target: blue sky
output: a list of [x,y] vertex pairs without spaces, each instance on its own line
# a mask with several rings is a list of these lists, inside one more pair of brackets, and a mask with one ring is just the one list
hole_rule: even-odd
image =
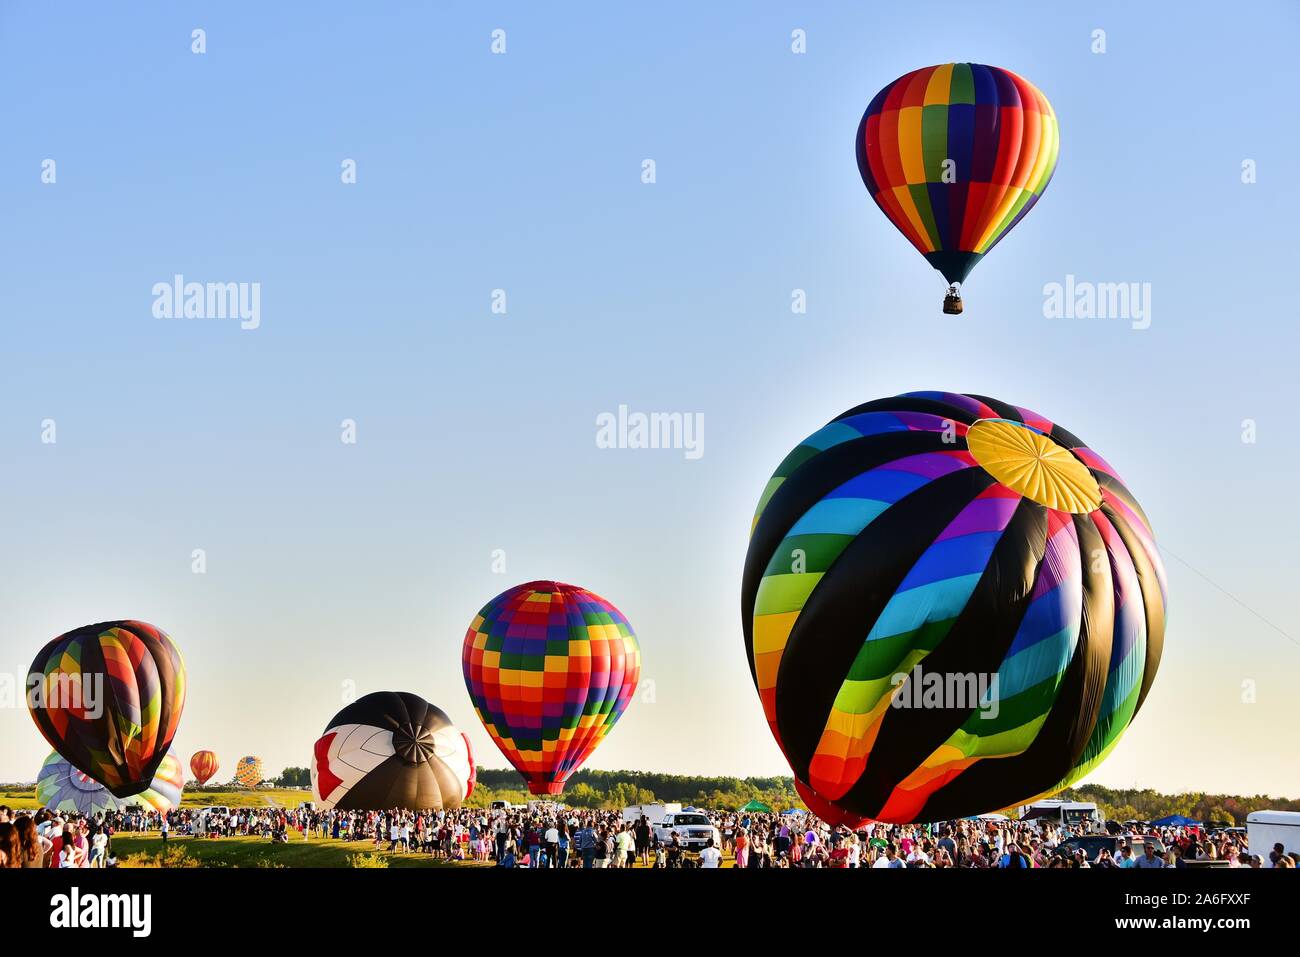
[[[1296,449],[1289,412],[1296,338],[1291,273],[1300,200],[1290,166],[1300,147],[1294,121],[1296,7],[1268,2],[1226,16],[1210,5],[882,4],[551,5],[509,4],[154,4],[66,6],[15,2],[0,10],[4,145],[0,150],[0,343],[7,361],[0,382],[0,671],[22,675],[44,641],[81,623],[138,616],[169,630],[185,650],[192,686],[178,745],[215,748],[228,772],[238,754],[260,753],[270,768],[308,763],[310,744],[341,704],[341,688],[413,690],[443,706],[472,736],[486,765],[503,764],[475,719],[460,679],[459,642],[478,607],[513,583],[543,577],[578,582],[616,602],[641,634],[647,686],[589,765],[737,775],[785,771],[749,682],[740,636],[739,581],[751,514],[768,475],[798,440],[855,403],[916,388],[981,392],[1036,409],[1080,435],[1120,470],[1151,516],[1170,570],[1170,621],[1161,673],[1141,716],[1093,781],[1162,788],[1300,794],[1294,689],[1300,674],[1300,628],[1293,624]],[[938,315],[943,282],[879,213],[858,178],[851,139],[876,90],[908,70],[953,59],[1002,65],[1031,79],[1053,102],[1062,130],[1059,168],[1042,201],[971,275],[961,320]],[[151,288],[180,272],[190,280],[261,283],[261,328],[153,318]],[[1043,286],[1071,274],[1086,281],[1151,283],[1152,324],[1043,318]],[[618,409],[703,413],[705,454],[596,448],[595,418]],[[47,749],[22,707],[0,709],[0,779],[32,778]],[[357,421],[357,444],[340,443],[340,421]],[[790,313],[794,288],[807,290],[808,314]],[[492,289],[507,291],[507,314],[491,314]],[[807,30],[807,54],[790,52],[793,29]],[[208,573],[191,573],[193,549],[207,551]],[[192,29],[206,30],[207,53],[191,53]],[[339,182],[344,160],[356,160],[358,183]],[[58,443],[41,443],[42,420],[55,420]],[[1258,183],[1240,182],[1244,159],[1257,162]],[[1242,443],[1242,420],[1257,422],[1258,442]],[[41,162],[53,158],[58,182],[41,183]],[[506,30],[506,54],[489,51],[496,28]],[[1093,30],[1106,30],[1106,53],[1091,53]],[[656,161],[657,182],[640,182],[644,159]]]

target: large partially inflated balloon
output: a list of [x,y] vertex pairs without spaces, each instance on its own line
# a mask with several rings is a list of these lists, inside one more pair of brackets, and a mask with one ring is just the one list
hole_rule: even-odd
[[1103,761],[1144,701],[1156,674],[1165,628],[1165,577],[1148,521],[1133,496],[1108,464],[1067,430],[1026,409],[981,396],[921,392],[868,403],[846,412],[804,441],[781,464],[762,495],[753,526],[741,589],[746,652],[767,720],[801,785],[845,814],[899,823],[959,818],[1020,804],[1066,787]]
[[346,810],[423,809],[456,809],[473,792],[475,769],[469,741],[443,711],[416,695],[402,692],[378,692],[365,695],[336,714],[314,746],[311,773],[314,796],[321,807]]
[[184,782],[181,762],[174,750],[168,753],[147,789],[127,799],[116,798],[102,784],[78,770],[55,752],[45,760],[38,777],[35,797],[42,807],[89,817],[117,810],[136,803],[160,812],[165,812],[179,805]]
[[105,785],[115,796],[125,798],[147,789],[172,744],[184,705],[186,687],[185,670],[180,650],[162,630],[143,622],[126,620],[85,626],[58,637],[44,647],[33,662],[29,677],[29,706],[35,722],[50,745],[79,770]]
[[263,781],[263,767],[262,758],[255,756],[247,756],[239,758],[234,775],[234,783],[247,788],[255,788]]
[[856,139],[857,161],[864,184],[884,214],[951,284],[961,284],[976,263],[1012,229],[1042,195],[1056,167],[1059,139],[1056,117],[1046,97],[1026,80],[1002,68],[966,63],[952,63],[920,69],[891,82],[874,97],[861,120]]
[[190,761],[190,768],[198,785],[202,786],[217,773],[219,766],[216,754],[210,750],[199,750],[192,755]]
[[640,674],[640,651],[635,634],[626,618],[610,602],[578,586],[538,580],[512,588],[488,602],[471,623],[463,643],[463,668],[467,688],[480,719],[506,758],[523,775],[532,794],[561,794],[566,781],[610,731],[631,700]]

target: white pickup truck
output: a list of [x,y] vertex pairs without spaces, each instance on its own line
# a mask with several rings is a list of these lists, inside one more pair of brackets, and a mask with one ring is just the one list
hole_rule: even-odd
[[659,822],[652,822],[655,839],[667,845],[671,843],[673,833],[676,833],[683,847],[696,851],[703,849],[711,839],[716,847],[721,849],[721,834],[704,813],[697,811],[680,811],[664,814]]

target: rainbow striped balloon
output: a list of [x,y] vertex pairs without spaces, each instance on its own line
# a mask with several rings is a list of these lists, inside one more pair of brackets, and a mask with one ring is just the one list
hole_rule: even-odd
[[87,625],[55,638],[40,651],[29,670],[29,705],[34,721],[50,745],[78,769],[98,781],[120,799],[146,791],[172,744],[184,705],[186,690],[185,666],[180,651],[164,631],[144,622],[126,620]]
[[508,761],[522,774],[533,794],[559,794],[568,778],[607,735],[630,702],[640,675],[640,649],[630,623],[614,605],[584,588],[550,581],[536,581],[513,587],[490,601],[472,621],[464,639],[462,663],[467,690],[481,721]]
[[1056,169],[1060,137],[1055,114],[1047,98],[1026,80],[1002,68],[968,63],[951,63],[919,69],[890,83],[874,97],[861,120],[856,137],[857,162],[864,184],[884,214],[950,283],[962,283],[972,269],[1038,201]]
[[1165,629],[1166,581],[1149,523],[1133,496],[1110,465],[1069,432],[1034,412],[990,398],[942,392],[918,392],[854,407],[808,438],[787,456],[765,488],[756,513],[744,571],[742,610],[747,655],[766,718],[801,787],[852,817],[900,823],[952,819],[1011,807],[1064,788],[1102,762],[1139,709],[1156,675]]

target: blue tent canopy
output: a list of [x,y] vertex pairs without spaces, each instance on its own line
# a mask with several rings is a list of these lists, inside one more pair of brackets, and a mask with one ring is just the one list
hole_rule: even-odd
[[1178,827],[1201,826],[1202,822],[1182,815],[1171,815],[1150,822],[1156,826],[1167,826]]

